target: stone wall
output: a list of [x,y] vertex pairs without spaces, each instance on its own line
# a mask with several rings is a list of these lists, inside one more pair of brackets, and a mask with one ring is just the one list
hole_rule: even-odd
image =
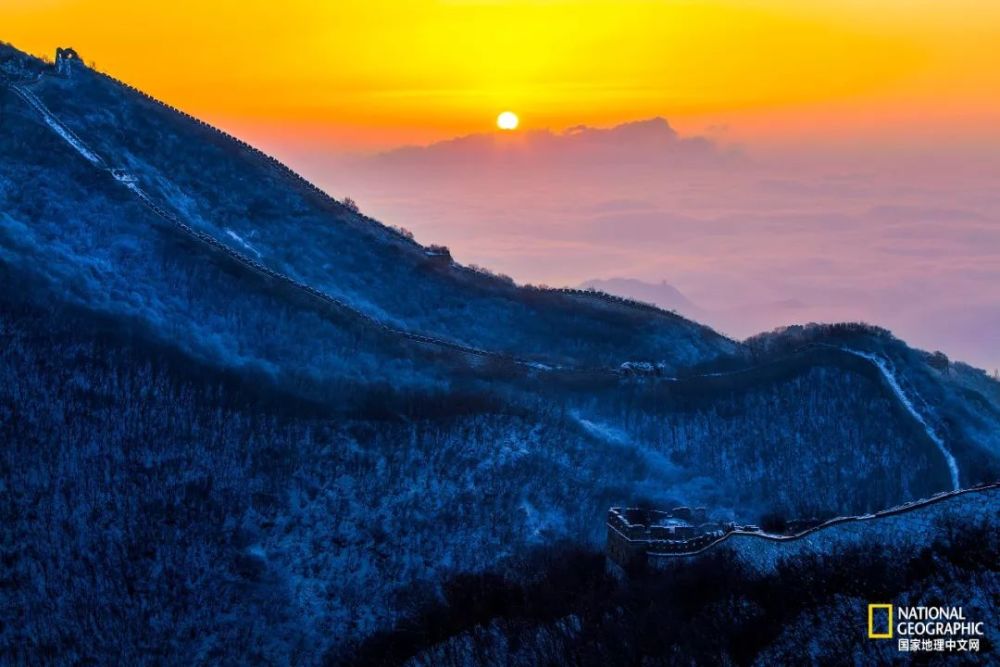
[[989,485],[947,493],[874,514],[834,519],[799,535],[785,536],[772,535],[761,532],[733,531],[704,548],[683,553],[646,552],[646,565],[656,569],[667,568],[679,558],[689,558],[717,548],[730,548],[740,560],[760,571],[772,570],[780,560],[818,553],[827,553],[834,549],[865,544],[889,543],[917,550],[931,544],[950,520],[963,524],[985,521],[1000,529],[1000,482]]

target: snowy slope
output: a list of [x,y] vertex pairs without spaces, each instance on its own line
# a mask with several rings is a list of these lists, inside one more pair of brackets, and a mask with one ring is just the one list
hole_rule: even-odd
[[[36,642],[75,661],[115,662],[155,645],[173,648],[185,663],[212,662],[231,649],[245,662],[323,662],[308,646],[335,652],[401,618],[416,599],[432,598],[450,576],[508,566],[560,541],[593,548],[602,542],[604,513],[610,504],[705,505],[716,515],[754,522],[763,511],[825,515],[865,512],[932,494],[955,484],[941,454],[949,452],[965,483],[996,471],[994,400],[977,376],[926,369],[917,352],[865,330],[843,343],[861,355],[807,348],[785,336],[781,349],[759,351],[668,313],[587,294],[527,289],[463,268],[325,197],[257,150],[83,68],[70,79],[28,76],[7,93],[0,143],[0,328],[5,337],[0,368],[0,438],[7,444],[3,481],[13,500],[3,518],[11,536],[15,604],[0,612],[0,659]],[[0,45],[0,61],[15,52]]]

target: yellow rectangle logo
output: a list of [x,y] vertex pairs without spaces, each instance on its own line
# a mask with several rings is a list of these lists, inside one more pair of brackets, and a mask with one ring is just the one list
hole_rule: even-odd
[[[871,639],[893,639],[893,604],[868,604],[868,637]],[[877,608],[886,610],[888,619],[887,628],[887,632],[883,633],[876,633],[874,630],[874,612]]]

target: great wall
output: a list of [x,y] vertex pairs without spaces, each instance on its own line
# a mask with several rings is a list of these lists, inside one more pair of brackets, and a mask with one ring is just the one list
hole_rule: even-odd
[[[106,161],[94,151],[70,128],[53,114],[23,83],[9,83],[9,88],[42,116],[46,123],[94,166],[106,170],[155,214],[186,235],[216,251],[220,252],[251,270],[282,282],[326,304],[348,313],[370,325],[392,334],[414,341],[446,348],[475,356],[496,358],[536,368],[537,364],[499,353],[394,328],[337,298],[272,269],[227,245],[209,234],[196,230],[179,219],[157,203],[138,185],[135,179],[122,170],[109,168]],[[275,159],[235,137],[105,74],[97,71],[97,74],[137,93],[220,134],[270,161],[337,205],[341,204]],[[80,62],[74,51],[60,49],[57,58],[57,71],[65,73],[67,66],[61,58],[62,52],[69,51],[75,55],[70,62]],[[414,244],[408,236],[362,215],[356,214]]]
[[[4,84],[36,111],[50,127],[95,167],[110,174],[118,183],[127,188],[149,209],[172,227],[207,248],[259,274],[288,286],[316,301],[331,307],[383,332],[416,342],[450,350],[475,357],[497,360],[537,372],[551,371],[612,374],[627,377],[653,376],[676,382],[692,380],[699,381],[751,372],[754,367],[740,369],[731,373],[712,373],[684,378],[664,377],[661,366],[647,362],[625,362],[616,367],[553,365],[525,359],[503,352],[479,348],[395,327],[380,320],[338,298],[271,268],[241,252],[211,235],[193,228],[151,198],[138,184],[136,179],[120,168],[113,168],[50,110],[29,88],[40,81],[45,72],[40,71],[30,78],[18,81],[17,71],[0,71]],[[272,156],[221,129],[216,127],[103,72],[87,68],[91,72],[205,128],[257,156],[329,205],[341,211],[345,205]],[[645,303],[596,291],[567,288],[538,288],[533,290],[591,299],[680,319],[680,315]],[[897,391],[895,380],[876,356],[852,350],[838,350],[842,353],[863,357],[881,371],[890,387],[913,418],[922,425],[948,459],[950,454],[919,410],[914,407],[904,392]],[[451,255],[419,244],[410,235],[350,208],[352,214],[369,224],[370,229],[383,231],[397,240],[433,257]],[[58,48],[53,68],[57,76],[71,78],[75,68],[86,66],[73,48]],[[954,488],[958,488],[958,473],[951,460],[950,464]],[[450,262],[451,266],[464,271],[477,272],[456,262]]]
[[[128,90],[161,107],[181,116],[214,133],[238,145],[266,162],[325,202],[339,208],[344,208],[344,204],[277,159],[243,140],[217,127],[102,71],[88,68],[93,73],[116,85]],[[546,287],[527,285],[527,289],[539,292],[559,294],[601,301],[675,319],[685,319],[674,311],[661,308],[657,305],[592,289],[582,289],[566,287]],[[357,210],[351,210],[352,214],[401,241],[418,249],[431,257],[445,255],[450,258],[450,253],[435,251],[433,246],[426,247],[415,241],[411,235],[395,227],[388,225]],[[70,76],[74,66],[83,66],[83,61],[73,48],[60,48],[56,50],[55,72],[61,76]],[[12,82],[7,84],[23,97],[27,93],[35,100],[25,99],[49,120],[51,118],[68,131],[67,127],[53,116],[35,96],[18,84]],[[504,354],[460,346],[464,350],[474,354],[509,357]],[[481,272],[456,262],[450,262],[454,268],[473,273]],[[86,146],[76,137],[78,143],[73,147]],[[37,83],[39,76],[29,83]],[[449,346],[455,345],[444,341],[440,341]]]
[[[612,508],[608,513],[606,554],[610,562],[620,573],[649,568],[662,569],[678,559],[694,557],[721,547],[731,548],[739,557],[758,568],[769,569],[784,558],[829,550],[834,545],[861,543],[869,539],[892,539],[894,543],[918,546],[936,537],[935,528],[945,516],[976,516],[1000,525],[1000,482],[944,493],[868,515],[838,517],[794,534],[771,535],[755,527],[706,522],[703,509],[678,508],[672,512]],[[39,82],[41,73],[32,80],[17,82],[10,76],[3,82],[42,117],[46,124],[94,166],[108,172],[118,183],[127,188],[152,212],[188,237],[254,271],[285,284],[389,334],[479,357],[492,358],[538,370],[549,370],[553,367],[494,351],[490,351],[392,327],[341,300],[264,265],[210,235],[192,228],[153,200],[126,171],[111,167],[27,88]],[[103,72],[94,73],[212,131],[256,155],[330,205],[343,208],[343,204],[276,159],[236,137]],[[673,317],[680,316],[647,303],[594,291],[565,288],[532,288],[541,291],[593,299]],[[913,417],[930,431],[921,414],[893,384],[894,379],[875,355],[851,350],[839,351],[864,358],[876,366]],[[626,362],[616,369],[558,369],[613,372],[625,376],[662,376],[660,367],[646,362]],[[433,256],[442,254],[421,246],[409,235],[354,210],[352,214],[401,241]],[[59,49],[54,68],[59,76],[69,76],[82,61],[73,49]],[[696,376],[696,380],[728,375],[720,373]],[[475,270],[451,261],[452,266],[471,272]],[[953,468],[953,476],[957,488],[957,470]],[[659,515],[659,525],[649,519]]]
[[[232,142],[262,159],[327,203],[342,209],[344,204],[277,159],[243,140],[217,127],[104,72],[94,69],[89,70],[95,74],[193,122]],[[586,290],[566,287],[545,287],[527,286],[536,291],[568,295],[598,300],[676,319],[685,319],[673,311],[664,309],[654,304],[591,289]],[[409,233],[371,217],[356,209],[351,209],[354,215],[402,241],[419,249],[429,256],[437,256],[443,254],[418,243]],[[84,63],[73,48],[57,48],[55,66],[56,72],[68,77],[72,67]],[[454,268],[474,273],[481,272],[456,262],[451,262]]]
[[[209,234],[195,230],[157,203],[137,185],[137,180],[120,169],[112,168],[70,128],[53,114],[28,87],[37,83],[43,74],[39,74],[30,81],[15,82],[12,76],[4,83],[39,113],[48,125],[94,166],[109,172],[120,183],[129,189],[155,214],[186,235],[254,271],[282,282],[320,301],[384,331],[416,342],[445,348],[464,354],[506,362],[537,371],[600,372],[620,373],[619,369],[588,367],[554,366],[524,359],[502,352],[475,347],[393,327],[355,308],[342,300],[272,269],[240,252]],[[345,205],[277,159],[233,135],[106,73],[88,68],[93,73],[203,127],[259,157],[327,204],[342,209]],[[654,305],[600,292],[567,288],[533,288],[536,291],[597,299],[608,303],[646,311],[658,315],[681,319],[676,313],[658,308]],[[352,209],[351,213],[378,230],[391,235],[396,240],[415,247],[429,257],[436,257],[442,254],[419,244],[407,233]],[[76,66],[84,67],[82,59],[73,48],[58,48],[53,68],[58,76],[70,78]],[[453,268],[477,274],[482,272],[451,261]]]
[[[962,522],[981,519],[1000,529],[1000,481],[968,488],[939,493],[931,497],[869,514],[837,517],[798,531],[782,534],[767,533],[755,526],[738,526],[734,524],[714,524],[697,515],[701,510],[678,509],[668,513],[636,508],[612,508],[608,511],[606,557],[617,572],[626,573],[667,568],[678,559],[695,557],[723,547],[731,549],[739,559],[758,570],[771,570],[782,560],[811,553],[826,553],[839,546],[884,542],[916,548],[927,545],[939,536],[942,524],[950,517]],[[688,513],[693,520],[684,520],[685,530],[678,535],[677,511]],[[671,520],[667,526],[656,525],[662,516]]]

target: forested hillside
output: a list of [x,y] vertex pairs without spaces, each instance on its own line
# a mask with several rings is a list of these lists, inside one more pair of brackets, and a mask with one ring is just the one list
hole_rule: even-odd
[[0,44],[0,415],[2,524],[0,662],[80,664],[317,663],[345,659],[375,633],[385,632],[443,594],[453,578],[502,571],[528,576],[531,558],[554,547],[591,551],[601,544],[609,505],[704,506],[714,518],[753,522],[765,513],[812,517],[864,512],[1000,476],[1000,389],[980,371],[915,350],[880,329],[862,325],[791,328],[739,344],[674,314],[593,295],[527,288],[466,268],[317,192],[253,149],[81,66],[66,78],[39,61]]

